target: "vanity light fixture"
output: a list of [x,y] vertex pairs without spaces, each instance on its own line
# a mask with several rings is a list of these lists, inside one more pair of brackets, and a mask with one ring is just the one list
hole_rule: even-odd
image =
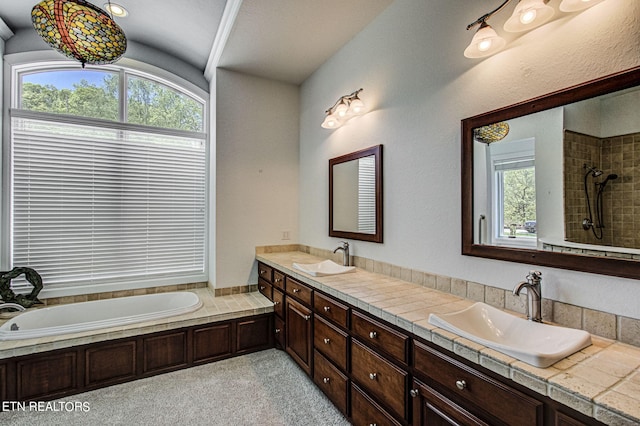
[[[551,19],[555,12],[554,8],[548,5],[550,0],[517,0],[518,2],[511,17],[504,23],[504,30],[510,32],[524,32],[543,25]],[[479,25],[479,28],[471,42],[464,52],[464,56],[468,58],[482,58],[498,52],[506,45],[506,41],[496,33],[486,21],[495,14],[501,11],[511,0],[506,0],[495,9],[485,14],[467,26],[467,30]],[[569,13],[581,11],[605,0],[563,0],[559,7],[560,11]]]
[[352,93],[341,97],[330,108],[325,111],[325,118],[321,126],[326,129],[334,129],[340,127],[350,119],[356,116],[361,115],[365,112],[365,106],[363,102],[359,97],[359,93],[364,89],[360,88]]

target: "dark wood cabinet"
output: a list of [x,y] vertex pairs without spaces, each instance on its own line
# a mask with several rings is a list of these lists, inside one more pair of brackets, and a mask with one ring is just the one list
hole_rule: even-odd
[[348,415],[348,399],[349,381],[348,377],[319,352],[315,349],[314,354],[314,370],[313,379],[316,384],[327,396],[342,413]]
[[193,363],[198,364],[210,362],[230,356],[233,352],[234,335],[233,323],[226,322],[196,329],[193,332]]
[[285,274],[275,268],[260,263],[261,281],[267,280],[271,285],[271,298],[274,303],[274,324],[276,341],[313,379],[316,384],[354,425],[425,425],[432,426],[443,425],[540,426],[544,425],[567,426],[600,425],[597,421],[514,383],[431,344],[421,342],[419,338],[387,322]]
[[373,400],[361,389],[356,385],[352,383],[351,392],[351,423],[356,426],[369,426],[373,425],[380,426],[400,426],[403,425],[390,415],[378,404]]
[[21,359],[16,362],[16,400],[23,401],[39,400],[46,398],[51,399],[78,391],[81,387],[79,380],[79,359],[77,351],[73,350],[49,353],[42,356],[32,356]]
[[187,366],[187,335],[186,331],[180,331],[167,334],[143,338],[143,375],[150,375],[172,370]]
[[310,376],[312,372],[312,317],[313,313],[309,308],[297,302],[288,296],[286,302],[286,351],[300,366]]
[[116,383],[132,380],[136,377],[137,369],[137,340],[133,340],[112,344],[100,345],[88,348],[85,352],[85,385],[87,388],[102,387]]
[[408,419],[407,402],[408,373],[394,365],[378,354],[355,339],[351,341],[351,348],[352,366],[351,371],[352,379],[362,388],[391,410],[398,418],[404,419]]
[[543,404],[539,401],[520,392],[428,346],[416,341],[414,345],[414,364],[416,372],[427,379],[444,394],[448,395],[466,407],[468,411],[492,424],[500,423],[509,425],[534,426],[541,424],[543,416]]
[[49,400],[144,377],[273,347],[273,314],[264,314],[249,317],[207,324],[104,342],[6,359],[0,365],[0,401],[18,401]]
[[273,346],[272,317],[268,316],[263,316],[258,318],[242,319],[237,321],[236,344],[235,353],[239,355],[245,353],[254,352],[259,350],[266,349]]
[[454,425],[477,426],[490,426],[490,424],[483,421],[467,411],[460,406],[431,388],[417,380],[413,380],[411,395],[413,398],[413,425],[418,426],[449,426]]

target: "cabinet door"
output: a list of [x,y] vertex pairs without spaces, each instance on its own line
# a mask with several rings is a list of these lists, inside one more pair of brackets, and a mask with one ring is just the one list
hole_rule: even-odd
[[312,311],[308,308],[293,300],[287,297],[286,302],[286,351],[303,369],[307,374],[311,375],[312,349]]
[[193,364],[209,362],[230,356],[233,352],[233,323],[227,323],[217,324],[195,329],[193,332]]
[[489,426],[489,425],[439,393],[414,378],[411,392],[413,408],[413,424],[425,426],[449,426],[453,425],[476,426]]

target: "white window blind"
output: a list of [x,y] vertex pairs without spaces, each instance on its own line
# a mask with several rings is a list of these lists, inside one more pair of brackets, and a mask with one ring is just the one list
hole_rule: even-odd
[[358,164],[358,231],[370,234],[375,234],[376,230],[376,208],[375,197],[376,193],[375,176],[375,156],[369,156],[359,159]]
[[11,127],[12,203],[11,213],[12,233],[12,265],[33,267],[41,274],[46,286],[92,284],[203,274],[205,261],[206,143],[203,135],[161,131],[147,132],[122,125],[112,128],[74,123],[62,116],[53,121],[14,114]]

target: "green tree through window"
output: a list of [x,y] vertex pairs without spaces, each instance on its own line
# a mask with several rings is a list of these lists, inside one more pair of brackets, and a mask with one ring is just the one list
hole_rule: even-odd
[[527,221],[536,220],[536,203],[535,180],[535,168],[531,167],[521,169],[505,170],[503,175],[504,183],[504,194],[503,207],[505,225],[515,224],[521,226]]
[[[22,87],[21,108],[26,110],[71,115],[117,121],[119,117],[119,81],[121,74],[110,72],[80,71],[53,71],[24,76]],[[126,122],[136,124],[190,131],[203,132],[203,121],[204,109],[202,103],[163,84],[144,78],[127,76],[127,113]]]

